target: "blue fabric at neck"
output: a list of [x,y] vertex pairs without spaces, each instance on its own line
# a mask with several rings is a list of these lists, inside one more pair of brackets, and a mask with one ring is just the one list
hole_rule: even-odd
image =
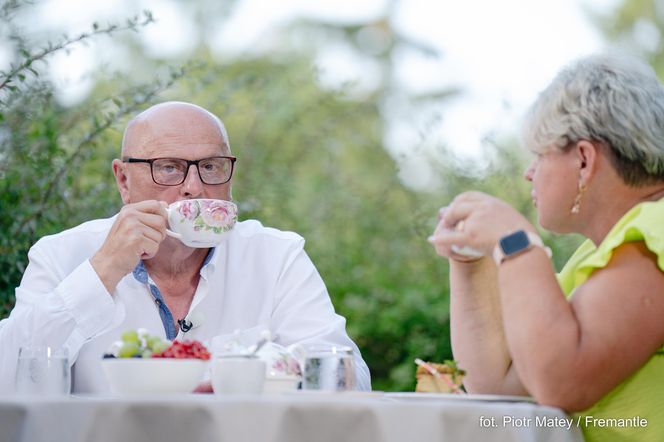
[[[140,260],[132,273],[135,279],[142,284],[148,284],[155,303],[157,306],[167,339],[172,340],[177,336],[178,330],[174,323],[174,319],[170,310],[164,300],[159,289],[149,276],[143,260]],[[214,253],[215,248],[210,248],[203,263],[201,269],[209,263]]]

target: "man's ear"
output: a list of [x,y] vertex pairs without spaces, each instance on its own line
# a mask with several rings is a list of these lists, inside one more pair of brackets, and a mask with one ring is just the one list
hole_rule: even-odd
[[576,152],[576,156],[579,166],[579,186],[587,186],[597,171],[598,163],[598,146],[587,140],[581,140],[576,143],[574,148]]
[[125,167],[125,163],[118,159],[114,159],[112,163],[112,167],[116,182],[121,197],[124,204],[130,204],[130,195],[128,187],[128,178],[126,174]]

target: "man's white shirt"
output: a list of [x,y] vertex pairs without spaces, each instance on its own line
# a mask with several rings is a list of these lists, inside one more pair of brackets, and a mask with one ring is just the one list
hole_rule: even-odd
[[[167,336],[149,281],[141,282],[131,272],[121,280],[112,294],[109,293],[88,261],[103,243],[115,219],[111,218],[87,222],[69,230],[40,239],[29,251],[29,264],[16,291],[16,305],[9,317],[0,322],[0,393],[14,392],[14,377],[19,347],[29,345],[65,346],[69,351],[74,393],[105,393],[109,391],[101,366],[102,356],[126,329],[146,328],[151,334]],[[328,344],[349,346],[354,350],[358,389],[369,390],[371,386],[369,371],[357,347],[347,335],[344,318],[336,314],[323,281],[304,249],[304,239],[297,234],[264,227],[256,220],[237,222],[235,227],[213,251],[200,271],[200,280],[187,317],[199,318],[188,333],[178,332],[177,339],[197,339],[216,351],[218,346],[232,338],[248,344],[257,341],[264,330],[269,330],[275,342],[285,346],[296,344]]]

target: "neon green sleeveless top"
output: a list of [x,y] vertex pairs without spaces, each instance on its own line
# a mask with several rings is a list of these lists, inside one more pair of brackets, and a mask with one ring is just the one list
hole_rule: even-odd
[[[574,424],[579,424],[587,441],[646,441],[664,441],[664,345],[640,369],[616,387],[598,402],[588,409],[576,414]],[[664,199],[654,202],[641,203],[634,207],[621,218],[597,248],[590,240],[585,241],[572,256],[558,276],[558,280],[567,297],[571,296],[575,288],[584,283],[596,269],[603,268],[608,264],[614,249],[624,243],[638,241],[643,241],[649,250],[656,255],[659,268],[664,272]]]

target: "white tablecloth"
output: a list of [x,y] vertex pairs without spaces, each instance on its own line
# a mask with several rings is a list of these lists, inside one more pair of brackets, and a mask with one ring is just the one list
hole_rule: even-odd
[[568,442],[584,440],[575,424],[569,429],[551,425],[561,425],[567,416],[560,410],[524,402],[494,402],[463,399],[419,400],[411,398],[395,398],[388,395],[336,394],[294,392],[288,395],[232,397],[208,395],[156,396],[138,398],[94,397],[46,398],[0,397],[0,442],[74,442],[91,441],[162,442],[169,441],[196,442],[200,441],[323,442],[360,441],[364,442],[429,441],[534,441]]

